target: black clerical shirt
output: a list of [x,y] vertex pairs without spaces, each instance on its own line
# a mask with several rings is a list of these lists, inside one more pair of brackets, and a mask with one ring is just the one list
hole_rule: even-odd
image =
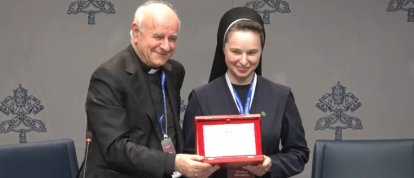
[[[161,69],[152,69],[144,64],[143,62],[139,60],[139,62],[144,73],[145,73],[145,77],[148,83],[149,89],[149,93],[151,96],[154,106],[155,111],[156,113],[157,119],[162,115],[164,114],[164,109],[162,92],[161,83],[161,76],[162,72]],[[167,86],[166,84],[165,88],[167,111],[167,119],[166,121],[164,116],[162,127],[165,133],[166,130],[168,135],[172,140],[175,146],[176,142],[176,132],[174,128],[173,117],[170,101],[168,98]],[[167,130],[165,124],[165,123],[167,120]],[[166,77],[166,80],[168,80],[168,77]],[[166,81],[165,84],[167,83]]]

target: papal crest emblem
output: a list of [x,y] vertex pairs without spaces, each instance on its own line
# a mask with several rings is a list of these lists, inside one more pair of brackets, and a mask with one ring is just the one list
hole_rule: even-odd
[[30,114],[37,114],[44,109],[44,106],[39,103],[42,102],[32,95],[28,96],[27,91],[19,83],[19,87],[13,91],[13,96],[9,96],[4,99],[0,104],[0,111],[6,115],[10,115],[15,116],[9,120],[4,121],[0,123],[0,133],[5,133],[15,132],[19,133],[19,143],[27,143],[26,133],[34,131],[37,132],[46,132],[45,124],[42,121],[29,117]]
[[392,0],[388,3],[387,12],[405,11],[407,12],[407,21],[410,22],[414,22],[414,0]]
[[246,3],[245,6],[254,10],[258,13],[262,15],[262,17],[264,24],[270,24],[270,14],[275,12],[284,13],[290,13],[289,4],[286,2],[282,0],[255,0]]
[[180,103],[180,113],[186,112],[185,111],[187,106],[184,102],[184,100],[181,100]]
[[349,112],[353,112],[359,108],[363,105],[358,100],[352,93],[346,93],[346,87],[342,86],[339,81],[335,86],[331,88],[331,93],[325,93],[316,105],[317,108],[324,112],[330,112],[331,114],[325,117],[319,118],[316,123],[315,130],[321,130],[330,129],[335,130],[335,140],[342,140],[342,130],[350,128],[355,130],[362,129],[362,124],[359,118],[354,117],[347,114]]
[[81,13],[88,14],[88,24],[90,25],[94,25],[95,23],[95,14],[101,13],[110,14],[115,14],[115,11],[114,6],[111,2],[102,0],[78,0],[71,3],[70,3],[68,11],[67,9],[67,14],[76,14]]

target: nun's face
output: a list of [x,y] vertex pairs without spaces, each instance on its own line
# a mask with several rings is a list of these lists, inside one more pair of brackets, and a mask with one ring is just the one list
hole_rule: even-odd
[[231,31],[227,37],[227,41],[224,46],[225,62],[228,69],[228,74],[230,79],[233,84],[237,84],[241,85],[245,84],[249,84],[252,79],[253,74],[259,63],[262,50],[261,45],[260,35],[258,33],[250,31]]

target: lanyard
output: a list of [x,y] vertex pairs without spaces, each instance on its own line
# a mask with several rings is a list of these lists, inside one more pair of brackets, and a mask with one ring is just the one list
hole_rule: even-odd
[[[165,83],[166,79],[166,75],[164,71],[162,71],[161,80],[161,87],[163,102],[163,114],[159,117],[157,112],[157,115],[158,119],[157,120],[164,137],[165,140],[168,136],[168,130],[167,121],[168,123],[167,114],[166,96]],[[164,132],[163,123],[165,119],[165,130]]]
[[240,114],[249,114],[252,103],[252,101],[254,96],[257,80],[257,76],[254,72],[254,76],[250,84],[249,90],[248,91],[245,105],[243,106],[242,102],[234,87],[231,83],[227,73],[226,74],[225,76],[227,84],[230,90],[235,103],[238,109]]

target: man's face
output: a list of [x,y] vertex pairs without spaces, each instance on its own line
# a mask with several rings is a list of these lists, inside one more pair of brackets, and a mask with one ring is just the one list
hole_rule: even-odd
[[176,41],[178,36],[179,24],[178,19],[174,14],[166,17],[154,16],[152,17],[150,16],[142,21],[142,29],[140,32],[138,29],[138,24],[134,23],[132,28],[133,32],[133,43],[135,43],[137,52],[142,61],[148,66],[154,68],[158,68],[165,64],[171,57],[175,51],[176,47]]

